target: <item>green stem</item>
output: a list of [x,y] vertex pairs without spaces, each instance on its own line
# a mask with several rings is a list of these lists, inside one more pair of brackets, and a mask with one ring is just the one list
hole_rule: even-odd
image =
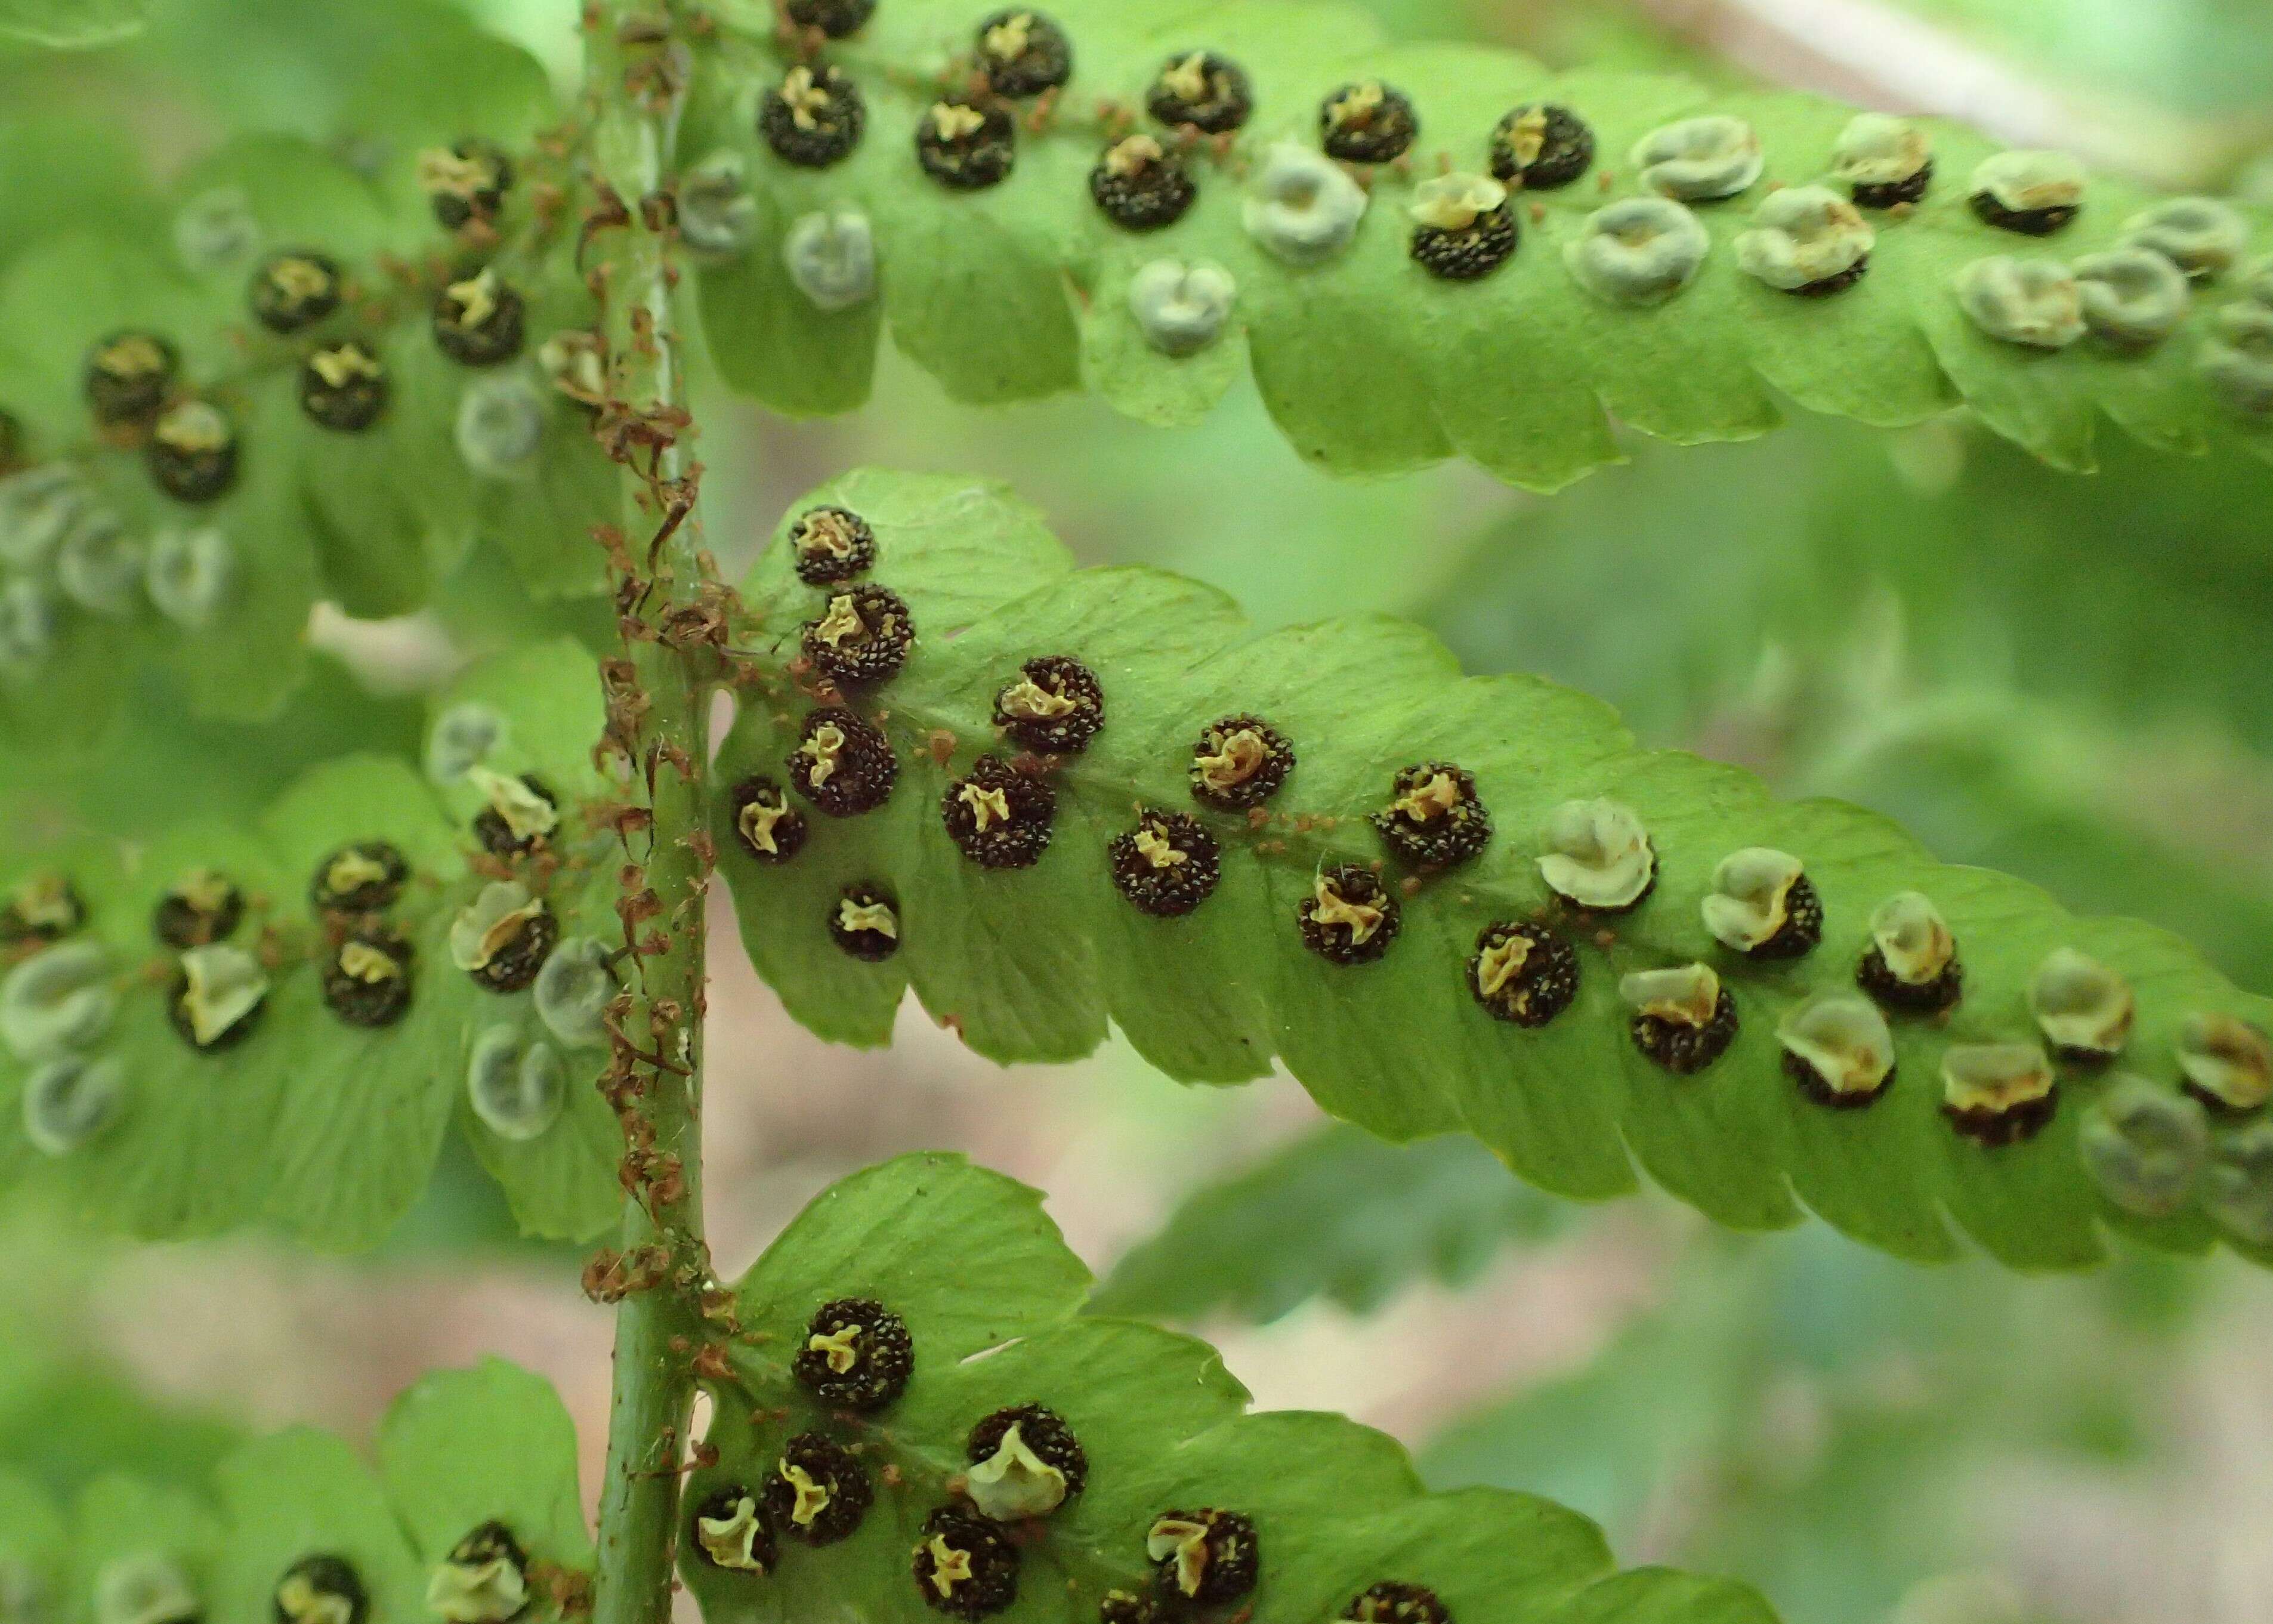
[[609,743],[630,762],[634,804],[644,807],[646,827],[626,823],[624,913],[632,994],[606,1084],[626,1131],[620,1272],[608,1289],[620,1292],[594,1612],[597,1624],[669,1624],[679,1492],[694,1392],[692,1363],[706,1335],[702,1307],[712,1280],[701,1227],[700,1127],[705,892],[709,876],[706,718],[709,684],[687,653],[655,635],[701,588],[701,570],[685,523],[692,500],[678,443],[684,391],[677,351],[666,190],[684,79],[683,57],[662,11],[635,0],[599,0],[586,9],[596,177],[604,184],[595,236],[614,375],[600,431],[626,470],[622,546],[613,554],[625,614],[625,650],[608,673]]

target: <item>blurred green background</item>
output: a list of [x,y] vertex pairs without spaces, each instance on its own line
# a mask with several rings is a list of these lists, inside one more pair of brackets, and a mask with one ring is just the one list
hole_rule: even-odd
[[[1623,1556],[1736,1573],[1763,1586],[1795,1624],[2258,1624],[2272,1615],[2273,1289],[2242,1268],[2128,1256],[2089,1280],[2019,1280],[1983,1267],[1907,1271],[1814,1229],[1763,1240],[1714,1236],[1662,1202],[1581,1211],[1531,1196],[1472,1147],[1388,1147],[1322,1124],[1291,1084],[1214,1094],[1174,1087],[1119,1050],[1056,1072],[1001,1072],[911,1017],[889,1054],[831,1052],[798,1034],[738,959],[721,964],[709,1124],[720,1264],[738,1268],[804,1199],[844,1170],[912,1145],[955,1145],[1044,1186],[1075,1244],[1107,1276],[1104,1305],[1205,1328],[1267,1403],[1343,1407],[1407,1439],[1434,1480],[1535,1488],[1602,1519]],[[1842,795],[1900,817],[1947,857],[2015,869],[2082,909],[2145,915],[2192,937],[2245,985],[2273,992],[2273,468],[2159,460],[2115,443],[2096,479],[2053,475],[1956,418],[1890,435],[1811,420],[1755,445],[1677,450],[1637,440],[1631,463],[1541,501],[1457,466],[1379,484],[1330,482],[1281,444],[1249,392],[1188,433],[1142,430],[1085,399],[975,414],[891,356],[874,405],[848,420],[787,425],[706,390],[707,543],[737,568],[801,490],[863,461],[998,476],[1038,501],[1087,560],[1158,563],[1224,586],[1266,625],[1367,607],[1427,621],[1474,668],[1538,670],[1614,701],[1646,739],[1744,762],[1789,793]],[[238,1428],[305,1418],[355,1426],[422,1367],[495,1349],[552,1374],[596,1440],[604,1410],[607,1318],[575,1293],[574,1254],[519,1243],[471,1158],[454,1152],[431,1194],[377,1259],[311,1261],[259,1238],[143,1250],[94,1246],[35,1210],[0,1214],[14,1282],[0,1305],[0,1455],[67,1487],[111,1462],[193,1481]],[[2007,139],[2083,145],[2096,160],[2196,188],[2272,189],[2273,11],[2256,0],[1371,0],[1401,34],[1504,38],[1558,59],[1617,57],[1995,120]],[[0,56],[0,257],[76,209],[162,230],[152,185],[236,129],[288,129],[335,142],[482,27],[519,39],[568,84],[577,65],[567,0],[162,0],[141,44],[79,59]],[[128,809],[154,776],[206,810],[254,803],[306,762],[345,748],[415,748],[414,687],[490,641],[558,624],[595,630],[597,606],[531,604],[498,560],[478,553],[428,616],[374,627],[320,616],[316,639],[337,656],[293,715],[260,734],[184,722],[154,685],[121,725],[118,750],[70,772],[92,802]],[[108,182],[68,198],[37,184],[49,142],[116,154]]]

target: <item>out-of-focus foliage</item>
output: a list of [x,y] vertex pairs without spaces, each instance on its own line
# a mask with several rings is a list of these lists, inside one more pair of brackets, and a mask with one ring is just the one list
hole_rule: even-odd
[[[1438,1486],[1519,1481],[1601,1518],[1619,1547],[1737,1574],[1763,1586],[1796,1620],[1854,1621],[1949,1615],[1898,1610],[1928,1582],[1996,1561],[2026,1529],[2027,1507],[1997,1490],[2040,1470],[2113,1483],[2153,1468],[2170,1431],[2157,1397],[2173,1385],[2210,1291],[2200,1273],[2134,1255],[2091,1282],[2014,1281],[1972,1266],[1940,1274],[1892,1267],[1815,1229],[1756,1244],[1706,1237],[1670,1270],[1667,1297],[1573,1373],[1529,1388],[1447,1428],[1422,1455],[1423,1473]],[[1954,1615],[1983,1624],[2019,1615],[1974,1611]]]
[[1399,1147],[1339,1123],[1294,1140],[1249,1169],[1192,1192],[1160,1232],[1123,1257],[1091,1298],[1092,1312],[1183,1321],[1224,1312],[1260,1322],[1273,1320],[1322,1295],[1355,1312],[1372,1312],[1415,1280],[1431,1277],[1456,1287],[1471,1281],[1508,1242],[1541,1240],[1558,1230],[1572,1209],[1519,1183],[1481,1144],[1456,1134]]

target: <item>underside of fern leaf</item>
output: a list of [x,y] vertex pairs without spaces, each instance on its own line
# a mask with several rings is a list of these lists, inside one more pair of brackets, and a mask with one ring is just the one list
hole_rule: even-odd
[[[1877,816],[1834,801],[1778,804],[1748,775],[1680,753],[1643,751],[1599,703],[1531,678],[1468,678],[1417,628],[1365,615],[1258,636],[1218,593],[1151,569],[1076,570],[1031,511],[986,485],[859,472],[800,503],[746,584],[740,714],[721,753],[718,843],[751,956],[799,1020],[836,1041],[882,1044],[906,990],[979,1052],[1005,1062],[1066,1060],[1090,1051],[1113,1022],[1171,1076],[1229,1084],[1286,1065],[1330,1111],[1389,1138],[1472,1132],[1529,1181],[1590,1199],[1632,1189],[1636,1168],[1726,1224],[1773,1229],[1812,1210],[1856,1238],[1919,1260],[1950,1258],[1966,1239],[2016,1267],[2073,1267],[2100,1258],[2108,1229],[2175,1249],[2270,1246],[2263,1000],[2235,989],[2168,934],[2132,921],[2075,920],[2032,887],[1986,871],[1939,865]],[[1571,900],[1549,833],[1567,803],[1605,801],[1630,813],[1647,860],[1624,893]],[[1052,657],[1094,677],[1101,725],[1078,752],[1022,746],[997,706]],[[1294,763],[1275,793],[1227,812],[1195,795],[1195,776],[1235,717],[1266,722]],[[1376,822],[1460,786],[1489,823],[1480,847],[1436,869],[1400,855]],[[1181,918],[1141,911],[1117,879],[1178,863],[1136,843],[1146,826],[1189,853],[1211,846],[1219,875]],[[864,648],[861,590],[896,593],[914,636],[904,666],[880,680],[832,685],[825,670]],[[1743,951],[1724,860],[1757,850],[1774,875],[1777,928]],[[1673,969],[1707,996],[1687,1040],[1631,1001],[1667,989],[1624,978]],[[1915,964],[1881,910],[1894,898],[1948,936]],[[1872,1075],[1829,1077],[1872,1047],[1842,1036],[1884,1022]],[[858,748],[866,725],[890,747],[891,779],[872,810],[881,758]],[[1515,1020],[1509,982],[1538,994]],[[1917,979],[1890,988],[1889,952]],[[835,546],[866,526],[874,551]],[[1344,911],[1371,898],[1370,929]],[[1511,970],[1511,931],[1533,951]]]
[[[2197,283],[2133,260],[2120,274],[2168,308],[2096,309],[2069,273],[2134,238],[2156,199],[2119,181],[2094,179],[2047,211],[1983,208],[1976,195],[2037,201],[2031,159],[2015,192],[1976,169],[1995,149],[1977,135],[1939,123],[1851,134],[1849,110],[1793,94],[1714,94],[1675,77],[1548,70],[1509,51],[1443,44],[1390,46],[1355,8],[1307,0],[1152,6],[1073,0],[1028,11],[968,0],[889,0],[844,38],[785,26],[768,0],[728,0],[698,61],[681,218],[699,259],[707,342],[728,380],[789,412],[841,411],[866,399],[881,327],[960,400],[1003,402],[1086,385],[1149,421],[1196,421],[1249,364],[1272,412],[1305,456],[1347,471],[1403,469],[1459,453],[1514,483],[1549,490],[1616,456],[1610,417],[1678,442],[1747,438],[1774,425],[1779,399],[1882,425],[1914,422],[1962,402],[2051,462],[2088,469],[2099,416],[2165,449],[2236,437],[2263,452],[2273,395],[2273,315],[2263,279],[2232,274],[2263,221],[2214,204],[2222,246],[2197,271]],[[1565,255],[1639,253],[1652,216],[1597,212],[1672,191],[1689,207],[1660,215],[1700,254],[1679,292],[1646,304],[1626,300],[1635,275],[1573,272]],[[1472,281],[1431,274],[1411,209],[1442,214],[1432,184],[1448,173],[1513,185],[1497,237],[1462,241]],[[1777,194],[1827,186],[1845,222],[1860,183],[1863,207],[1812,282],[1744,234],[1779,222]],[[1717,179],[1646,169],[1642,146],[1676,125],[1739,154]],[[951,130],[1009,165],[993,184],[943,184],[918,161]],[[2052,326],[2013,326],[2011,285],[1969,268],[2003,257],[2042,267]],[[1547,132],[1512,137],[1534,166],[1493,177],[1495,130],[1522,109],[1549,107],[1571,120]],[[855,99],[851,139],[810,139]],[[1339,169],[1321,158],[1332,124],[1353,157]],[[987,132],[946,105],[1004,115]],[[1159,182],[1152,152],[1189,186]],[[1212,267],[1197,287],[1175,273]]]

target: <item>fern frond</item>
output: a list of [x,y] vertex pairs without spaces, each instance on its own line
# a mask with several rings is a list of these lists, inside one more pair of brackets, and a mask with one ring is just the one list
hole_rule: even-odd
[[[969,482],[856,473],[794,510],[745,588],[759,622],[740,713],[718,763],[722,787],[769,782],[806,829],[789,861],[760,861],[730,805],[715,831],[751,957],[799,1020],[835,1041],[883,1043],[907,989],[979,1052],[1003,1061],[1067,1060],[1090,1051],[1112,1021],[1171,1076],[1234,1083],[1283,1063],[1329,1111],[1393,1139],[1466,1131],[1546,1189],[1594,1199],[1632,1189],[1636,1169],[1732,1227],[1780,1228],[1810,1209],[1855,1237],[1911,1259],[1946,1259],[1967,1238],[2016,1267],[2072,1267],[2099,1259],[2109,1228],[2194,1251],[2218,1234],[2256,1256],[2271,1244],[2262,1118],[2266,1001],[2237,990],[2168,934],[2129,921],[2074,920],[2036,889],[1988,872],[1939,865],[1880,817],[1834,801],[1778,804],[1748,775],[1677,752],[1644,751],[1600,704],[1533,678],[1463,678],[1446,651],[1414,627],[1362,615],[1257,637],[1218,593],[1148,569],[1080,570],[1040,547],[1035,516],[998,491]],[[1023,754],[996,723],[998,698],[1039,656],[1076,660],[1101,688],[1103,726],[1080,754],[1039,753],[1013,771],[1054,792],[1047,845],[1027,868],[988,868],[960,850],[941,804],[988,788],[976,760]],[[916,635],[904,670],[844,699],[797,651],[838,590],[800,581],[793,537],[819,504],[863,515],[876,537],[871,581],[899,594]],[[890,746],[896,771],[881,807],[845,817],[784,787],[822,703],[849,703]],[[1116,883],[1112,842],[1132,838],[1146,810],[1189,816],[1213,841],[1220,879],[1186,917],[1148,917]],[[1467,774],[1490,831],[1479,853],[1435,871],[1401,857],[1375,825],[1399,797],[1399,775],[1429,763]],[[1220,718],[1259,717],[1289,745],[1295,764],[1277,795],[1227,814],[1195,798],[1196,742]],[[1622,894],[1573,892],[1567,869],[1541,866],[1565,804],[1602,800],[1631,812],[1648,853]],[[1538,1004],[1495,1019],[1476,990],[1490,928],[1530,931]],[[1891,989],[1864,960],[1905,951],[1879,910],[1905,893],[1923,896],[1954,938],[1954,953],[1905,959],[1921,985]],[[1399,924],[1372,962],[1344,963],[1360,926],[1303,931],[1343,868],[1376,880],[1334,884],[1335,902],[1393,906]],[[1747,936],[1729,910],[1758,891],[1723,862],[1765,847],[1783,925]],[[844,951],[847,891],[889,906],[896,935],[875,962]],[[1709,971],[1728,1007],[1668,1016],[1662,1000],[1709,986],[1621,988],[1625,976],[1693,966]],[[1842,1013],[1827,1040],[1788,1043],[1791,1021],[1832,999]],[[1981,1116],[1980,1065],[2017,1089]],[[1826,1087],[1839,1058],[1872,1061],[1878,1074]],[[2240,1047],[2231,1067],[2216,1058],[2221,1033]],[[2057,1007],[2082,993],[2081,1021]],[[856,778],[874,763],[839,755]]]
[[[1999,255],[2073,265],[2118,244],[2152,196],[2112,178],[2089,181],[2079,219],[2045,243],[1977,219],[1968,194],[1990,143],[1947,124],[1920,124],[1933,164],[1923,201],[1865,211],[1867,269],[1851,286],[1849,254],[1797,297],[1739,267],[1781,265],[1744,234],[1789,224],[1772,200],[1793,187],[1854,184],[1833,173],[1850,110],[1795,94],[1717,94],[1675,77],[1592,71],[1552,73],[1513,52],[1442,43],[1389,46],[1366,15],[1327,0],[1249,0],[1204,8],[1065,0],[1036,10],[1071,41],[1071,78],[1039,97],[1012,95],[1015,164],[998,185],[967,191],[938,184],[918,164],[918,128],[941,97],[989,102],[979,29],[992,0],[888,0],[849,38],[781,28],[771,4],[732,0],[714,9],[723,30],[700,54],[681,201],[690,245],[710,251],[701,301],[709,347],[728,381],[786,412],[841,411],[865,399],[881,327],[961,401],[1005,402],[1085,386],[1148,422],[1197,421],[1244,366],[1302,455],[1338,470],[1383,472],[1461,454],[1515,484],[1550,490],[1617,456],[1609,417],[1681,443],[1751,437],[1778,421],[1780,399],[1880,425],[1916,422],[1962,402],[2047,461],[2089,468],[2100,416],[2157,447],[2191,450],[2221,439],[2273,445],[2256,399],[2233,380],[2262,362],[2247,285],[2230,276],[2198,286],[2192,316],[2144,346],[2083,339],[2074,284],[2055,281],[2069,320],[2057,351],[1993,339],[1965,314],[1954,282],[1969,266]],[[1692,286],[1646,307],[1591,294],[1565,264],[1603,207],[1650,195],[1635,149],[1666,126],[1697,118],[1741,120],[1758,139],[1763,167],[1725,200],[1696,200],[1690,225],[1705,253]],[[1416,264],[1409,211],[1440,170],[1488,176],[1496,127],[1519,107],[1564,108],[1591,132],[1592,160],[1574,179],[1512,193],[1513,256],[1477,282],[1447,282]],[[794,66],[834,70],[863,100],[863,131],[849,154],[822,168],[784,160],[761,135],[759,106]],[[1182,164],[1197,195],[1174,224],[1137,232],[1115,224],[1092,199],[1091,177],[1108,144],[1146,135]],[[1392,162],[1348,165],[1362,191],[1317,169],[1323,106],[1342,88],[1379,84],[1410,101],[1419,134]],[[1171,69],[1205,50],[1244,72],[1253,108],[1244,124],[1208,135],[1147,110]],[[1276,158],[1307,242],[1330,244],[1295,264],[1256,199]],[[1346,245],[1332,246],[1332,195],[1366,207]],[[1217,266],[1229,280],[1194,289],[1152,267]],[[873,245],[873,276],[846,276],[847,237]],[[1162,287],[1190,296],[1164,319]],[[2263,218],[2238,215],[2267,249]]]
[[[1272,1624],[1368,1615],[1361,1598],[1377,1584],[1422,1587],[1456,1620],[1647,1618],[1670,1624],[1767,1624],[1767,1605],[1743,1585],[1657,1570],[1616,1572],[1598,1531],[1583,1518],[1534,1496],[1488,1490],[1429,1495],[1392,1440],[1336,1416],[1246,1413],[1247,1395],[1204,1342],[1083,1312],[1088,1276],[1040,1210],[1038,1193],[949,1155],[918,1154],[857,1174],[816,1199],[737,1287],[730,1377],[714,1380],[713,1462],[689,1475],[680,1544],[682,1574],[709,1619],[802,1617],[836,1607],[885,1620],[990,1616],[1016,1605],[1010,1616],[1136,1618],[1174,1610],[1197,1583],[1204,1600]],[[1244,1552],[1212,1545],[1204,1562],[1182,1571],[1164,1518],[1204,1511],[1244,1521]],[[758,1522],[759,1566],[728,1532],[745,1500]],[[1028,1458],[999,1475],[987,1464],[1015,1421]],[[819,1335],[861,1351],[842,1373],[814,1352]],[[973,1522],[974,1501],[1016,1526]],[[866,1326],[845,1343],[839,1324]],[[862,1389],[851,1401],[831,1380]]]
[[[10,1049],[0,1054],[0,1184],[41,1184],[98,1223],[152,1237],[209,1233],[259,1220],[332,1248],[372,1244],[424,1188],[443,1133],[454,1116],[532,1233],[588,1237],[613,1218],[620,1129],[593,1085],[605,1053],[600,1014],[615,985],[604,959],[624,936],[614,909],[621,849],[606,812],[622,789],[590,764],[602,716],[591,657],[570,644],[536,645],[476,667],[437,700],[427,776],[394,759],[351,756],[304,775],[251,827],[192,822],[138,848],[92,838],[60,853],[9,853],[0,886],[14,901],[0,979]],[[545,906],[546,971],[501,989],[460,966],[469,911],[505,884]],[[232,974],[258,978],[258,1001],[240,1007],[208,998],[209,1030],[189,1020],[188,966],[218,952]],[[549,798],[551,827],[519,847],[497,808],[520,814]],[[327,883],[342,853],[362,853],[371,861]],[[539,951],[538,937],[509,933],[508,951]],[[474,1086],[477,1052],[503,1065]]]

